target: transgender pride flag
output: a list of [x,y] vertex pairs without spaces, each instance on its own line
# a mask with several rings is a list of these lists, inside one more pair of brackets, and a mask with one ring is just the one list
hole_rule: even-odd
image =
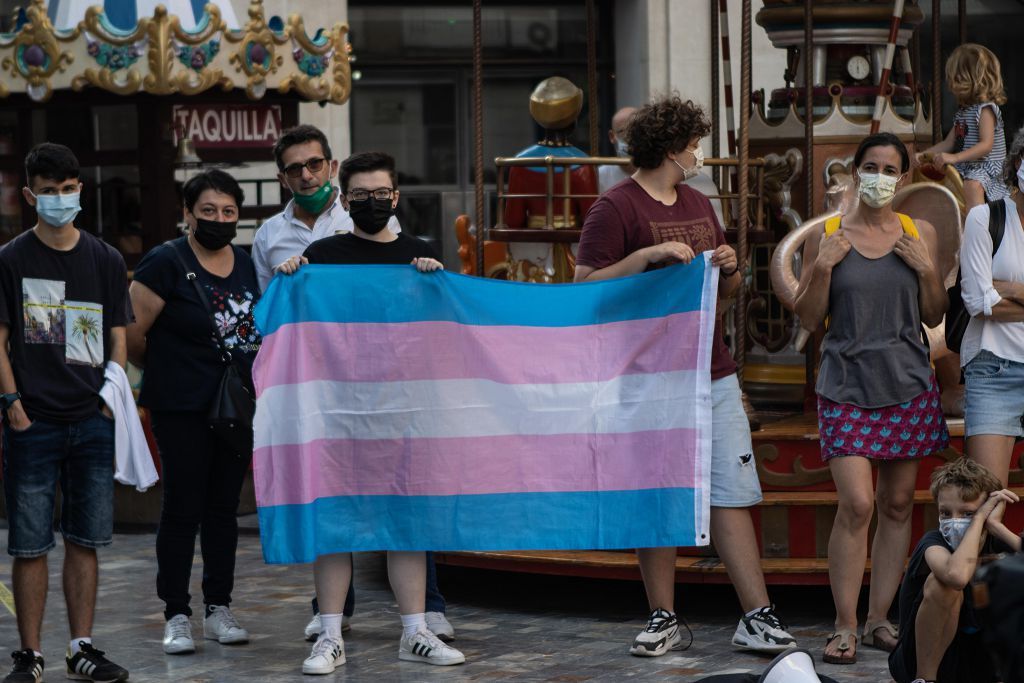
[[710,358],[718,278],[707,253],[690,264],[610,281],[564,285],[514,283],[439,272],[424,274],[409,266],[305,266],[296,275],[275,277],[254,313],[265,341],[253,367],[258,399],[255,427],[254,475],[264,556],[269,563],[309,562],[322,554],[348,551],[419,550],[603,549],[706,544],[708,539],[710,431]]

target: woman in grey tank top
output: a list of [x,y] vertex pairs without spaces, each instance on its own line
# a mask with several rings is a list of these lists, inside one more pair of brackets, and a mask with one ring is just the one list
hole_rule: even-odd
[[[891,207],[894,191],[911,164],[905,145],[893,134],[883,133],[864,138],[853,159],[860,204],[841,219],[838,231],[810,237],[804,247],[804,265],[795,309],[805,329],[815,328],[829,316],[829,326],[822,345],[817,385],[820,441],[823,459],[828,463],[838,494],[837,512],[829,543],[829,576],[837,612],[835,633],[826,641],[825,661],[844,665],[856,661],[858,600],[867,554],[867,538],[873,507],[878,506],[878,522],[872,546],[872,567],[868,613],[862,643],[892,651],[898,634],[886,615],[898,588],[909,546],[911,513],[919,458],[947,448],[948,436],[921,325],[937,326],[946,311],[947,299],[938,270],[936,232],[928,222],[903,220]],[[872,461],[879,461],[877,492],[872,491]]]

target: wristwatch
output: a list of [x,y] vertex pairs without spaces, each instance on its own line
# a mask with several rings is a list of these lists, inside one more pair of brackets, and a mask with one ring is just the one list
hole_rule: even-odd
[[6,412],[11,406],[15,402],[21,399],[21,395],[20,392],[10,393],[0,394],[0,410]]

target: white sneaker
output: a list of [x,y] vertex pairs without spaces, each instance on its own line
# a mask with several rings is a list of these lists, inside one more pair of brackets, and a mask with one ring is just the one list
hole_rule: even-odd
[[336,667],[343,665],[346,661],[343,640],[327,637],[322,637],[317,639],[312,648],[310,656],[304,660],[302,667],[302,674],[324,675],[332,673]]
[[210,614],[204,618],[204,635],[206,639],[216,640],[222,644],[234,644],[247,643],[249,639],[249,633],[241,627],[227,606],[213,606]]
[[445,644],[432,632],[422,630],[411,636],[403,636],[400,641],[399,660],[420,662],[442,666],[457,665],[465,662],[465,656],[460,651]]
[[[323,629],[320,614],[315,613],[304,629],[305,640],[309,642],[316,641]],[[351,624],[350,617],[343,615],[341,622],[341,632],[345,633],[351,630]]]
[[743,616],[740,620],[731,642],[737,647],[758,652],[774,654],[796,647],[795,639],[788,632],[785,625],[774,612],[774,606],[768,606],[761,609],[751,617]]
[[679,630],[677,616],[661,608],[655,610],[650,614],[647,626],[635,639],[630,649],[631,654],[637,656],[655,657],[663,655],[669,651],[682,648],[682,638]]
[[189,616],[179,613],[166,622],[164,635],[162,643],[164,652],[168,654],[182,654],[195,652],[195,645],[192,637]]
[[454,628],[446,618],[445,614],[441,612],[426,612],[425,619],[428,630],[437,636],[442,641],[446,643],[452,642],[455,638]]

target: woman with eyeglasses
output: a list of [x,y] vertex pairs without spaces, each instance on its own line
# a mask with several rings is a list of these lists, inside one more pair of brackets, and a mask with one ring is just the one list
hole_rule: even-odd
[[[165,604],[164,653],[173,654],[194,653],[189,588],[197,534],[200,538],[203,563],[204,638],[226,644],[246,643],[249,637],[230,610],[238,532],[236,515],[243,481],[249,469],[253,452],[238,452],[211,432],[206,417],[224,371],[220,343],[226,348],[243,379],[252,390],[251,368],[261,342],[251,314],[260,294],[252,261],[245,251],[232,245],[244,195],[234,178],[221,170],[208,170],[193,177],[183,186],[184,217],[189,229],[187,235],[152,249],[137,266],[129,291],[136,319],[127,329],[129,359],[145,369],[139,402],[150,410],[162,468],[163,502],[156,542],[158,596]],[[205,295],[200,298],[196,283]]]
[[[866,561],[868,529],[875,506],[879,514],[873,542],[868,614],[861,642],[891,652],[899,634],[886,617],[899,584],[909,547],[913,499],[919,459],[947,448],[948,434],[921,324],[933,327],[941,321],[949,303],[938,270],[936,231],[931,224],[896,213],[891,205],[896,191],[911,166],[908,151],[896,135],[881,133],[864,138],[853,157],[859,202],[850,213],[830,220],[805,243],[802,275],[795,308],[803,327],[813,330],[828,317],[829,323],[822,345],[817,383],[819,427],[822,458],[828,464],[838,493],[838,505],[828,549],[830,582],[837,611],[834,633],[827,639],[823,661],[835,664],[854,664],[857,650],[857,604]],[[878,463],[877,490],[872,484],[872,461]]]

